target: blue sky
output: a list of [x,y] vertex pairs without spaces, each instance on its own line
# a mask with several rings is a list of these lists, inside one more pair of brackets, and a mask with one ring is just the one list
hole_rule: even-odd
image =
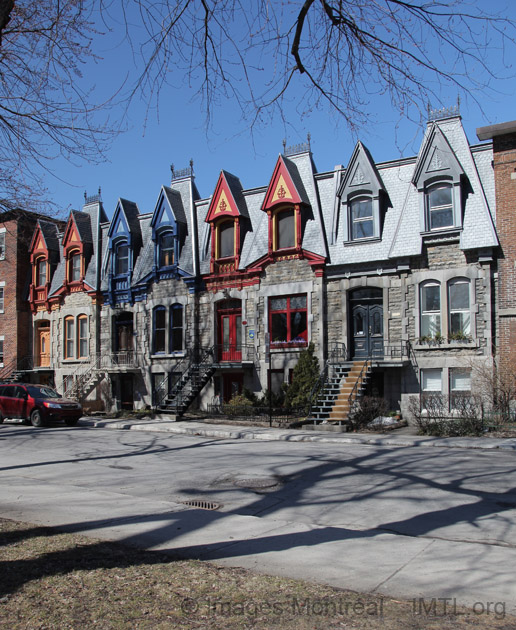
[[[329,170],[338,164],[347,165],[357,139],[347,128],[326,111],[314,111],[301,121],[297,113],[297,100],[302,92],[294,91],[286,111],[289,121],[288,129],[279,121],[256,129],[251,133],[245,123],[239,120],[238,108],[232,103],[223,101],[215,108],[211,129],[206,130],[204,113],[199,100],[187,85],[163,89],[160,95],[158,116],[156,110],[148,110],[145,101],[133,101],[124,124],[128,128],[116,137],[107,155],[107,161],[100,164],[72,164],[64,159],[54,160],[49,166],[53,174],[44,175],[49,195],[60,210],[81,209],[84,191],[94,195],[100,185],[106,213],[111,217],[119,197],[135,201],[142,212],[153,211],[162,184],[170,184],[170,165],[184,169],[193,158],[197,186],[202,197],[208,197],[213,193],[221,168],[239,176],[245,189],[268,184],[285,137],[288,145],[306,141],[307,132],[311,133],[311,145],[315,163],[319,172]],[[399,117],[386,98],[372,97],[368,106],[376,121],[360,131],[358,138],[368,147],[377,162],[417,154],[425,126]],[[483,111],[470,99],[463,98],[460,106],[464,127],[471,143],[478,142],[475,132],[477,127],[516,119],[516,82],[514,78],[493,84],[498,93],[481,96]],[[99,98],[122,83],[130,60],[127,48],[118,42],[115,33],[96,41],[95,50],[103,60],[85,65],[83,80],[96,82]],[[516,19],[516,3],[494,0],[489,4],[495,11],[507,6],[506,16]],[[493,50],[490,59],[494,72],[508,73],[506,60],[504,69],[498,51]],[[442,105],[456,105],[458,92],[452,89],[442,95]],[[516,59],[516,44],[506,58]],[[112,111],[113,118],[122,117],[121,109]],[[185,81],[178,74],[178,83]]]

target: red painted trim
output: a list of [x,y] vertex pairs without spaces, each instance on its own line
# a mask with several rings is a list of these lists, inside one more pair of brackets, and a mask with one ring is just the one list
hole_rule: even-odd
[[[282,156],[280,155],[278,159],[265,196],[262,206],[262,210],[267,211],[273,207],[281,203],[290,203],[294,204],[303,202],[286,166]],[[278,181],[281,175],[290,191],[292,196],[273,201],[274,194],[277,186]]]

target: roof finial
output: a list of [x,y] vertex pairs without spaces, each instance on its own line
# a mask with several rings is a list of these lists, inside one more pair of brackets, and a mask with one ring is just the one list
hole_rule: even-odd
[[190,158],[190,163],[189,161],[191,171],[191,175],[193,175],[193,169],[194,163],[193,158]]
[[84,194],[84,199],[86,203],[87,196],[87,192],[85,189]]
[[286,149],[286,138],[284,138],[282,142],[283,146],[283,153],[285,153]]
[[311,134],[309,131],[307,134],[307,143],[310,147],[311,138]]

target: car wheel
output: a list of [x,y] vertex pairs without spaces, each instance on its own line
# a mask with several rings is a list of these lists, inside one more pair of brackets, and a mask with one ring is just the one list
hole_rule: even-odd
[[72,426],[76,426],[78,422],[78,419],[74,419],[68,418],[70,419],[65,419],[64,421],[66,425],[72,427]]
[[30,418],[32,426],[38,428],[42,427],[44,424],[42,416],[39,410],[36,409],[32,411]]

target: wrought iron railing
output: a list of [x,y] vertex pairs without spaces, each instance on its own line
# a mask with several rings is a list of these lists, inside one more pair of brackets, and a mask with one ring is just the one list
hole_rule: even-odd
[[256,349],[254,345],[239,344],[233,343],[228,343],[224,344],[216,344],[213,348],[215,362],[220,363],[229,362],[233,363],[250,362],[254,362],[256,358]]
[[214,362],[214,348],[195,348],[180,362],[176,365],[172,375],[174,379],[174,383],[170,385],[169,380],[170,376],[167,372],[162,382],[155,387],[154,396],[156,407],[164,406],[166,400],[171,401],[175,408],[180,408],[192,394],[196,391],[198,382],[203,379],[205,373],[210,369]]
[[336,366],[340,365],[348,360],[348,353],[346,345],[340,342],[334,342],[330,347],[327,360],[325,362],[319,376],[310,393],[310,401],[307,415],[310,416],[319,396],[321,392],[323,392],[327,384],[334,375]]
[[349,410],[350,414],[354,411],[355,405],[358,398],[358,390],[362,385],[365,378],[365,374],[369,371],[371,364],[371,358],[365,359],[361,370],[359,375],[356,380],[353,387],[348,399]]
[[0,382],[7,380],[11,377],[14,372],[19,371],[29,370],[33,369],[33,358],[30,354],[26,356],[21,358],[16,357],[6,364],[0,369]]

